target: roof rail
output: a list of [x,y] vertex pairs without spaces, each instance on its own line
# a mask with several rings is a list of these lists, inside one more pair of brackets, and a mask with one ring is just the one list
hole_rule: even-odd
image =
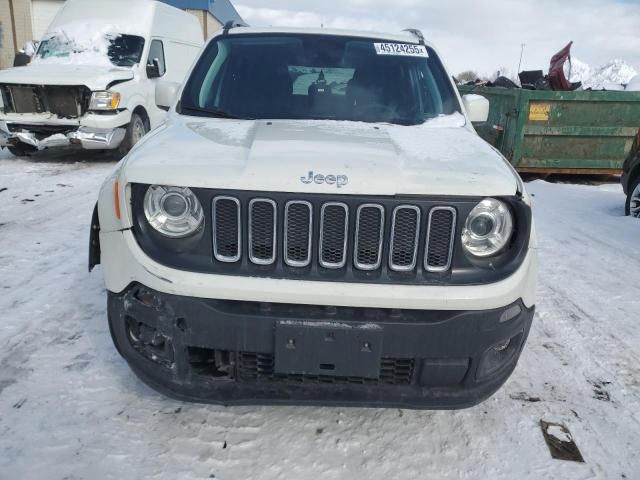
[[233,20],[228,20],[225,24],[223,28],[223,35],[227,35],[230,29],[243,26],[242,24],[238,23]]
[[425,41],[424,37],[422,33],[419,29],[409,28],[407,29],[402,30],[409,33],[410,33],[416,37],[419,41],[419,43],[424,45]]

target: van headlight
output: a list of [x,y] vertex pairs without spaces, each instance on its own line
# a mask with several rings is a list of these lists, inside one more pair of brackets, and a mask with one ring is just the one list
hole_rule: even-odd
[[149,224],[156,230],[167,237],[178,238],[187,236],[195,232],[203,222],[204,215],[202,207],[198,199],[189,188],[184,187],[153,185],[147,189],[144,200],[144,213]]
[[502,201],[491,198],[486,198],[476,205],[467,217],[461,237],[462,244],[466,251],[474,256],[483,258],[498,254],[506,247],[513,233],[513,220],[509,207]]
[[121,97],[119,93],[115,92],[105,91],[97,91],[92,93],[89,109],[92,110],[108,111],[117,109],[119,105]]

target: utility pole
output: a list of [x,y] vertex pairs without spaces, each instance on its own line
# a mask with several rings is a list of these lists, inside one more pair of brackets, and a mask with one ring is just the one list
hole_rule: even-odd
[[519,75],[522,63],[524,48],[525,50],[526,45],[527,44],[523,43],[521,45],[521,50],[519,63],[518,68],[516,74]]
[[13,0],[9,0],[10,22],[11,22],[12,36],[14,47],[14,54],[18,52],[19,48],[17,41],[16,24],[15,20],[14,7]]

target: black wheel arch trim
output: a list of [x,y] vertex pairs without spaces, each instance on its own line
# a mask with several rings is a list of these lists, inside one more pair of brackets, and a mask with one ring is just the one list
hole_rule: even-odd
[[90,230],[89,248],[88,269],[90,273],[95,266],[100,264],[101,260],[101,251],[99,235],[100,231],[100,226],[98,212],[98,206],[96,202],[92,216]]

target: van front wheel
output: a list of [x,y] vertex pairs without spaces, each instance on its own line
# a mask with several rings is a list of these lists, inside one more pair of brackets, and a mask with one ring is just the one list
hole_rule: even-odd
[[17,146],[13,145],[15,146],[8,146],[7,148],[11,154],[12,154],[16,157],[21,157],[28,156],[32,153],[36,151],[36,149],[32,147],[28,146]]
[[633,216],[633,217],[640,218],[640,176],[638,176],[630,186],[628,192],[625,208],[625,214]]
[[148,130],[147,125],[140,115],[133,113],[131,118],[131,122],[127,125],[125,136],[119,147],[119,153],[123,156],[127,154],[136,143],[141,140]]

